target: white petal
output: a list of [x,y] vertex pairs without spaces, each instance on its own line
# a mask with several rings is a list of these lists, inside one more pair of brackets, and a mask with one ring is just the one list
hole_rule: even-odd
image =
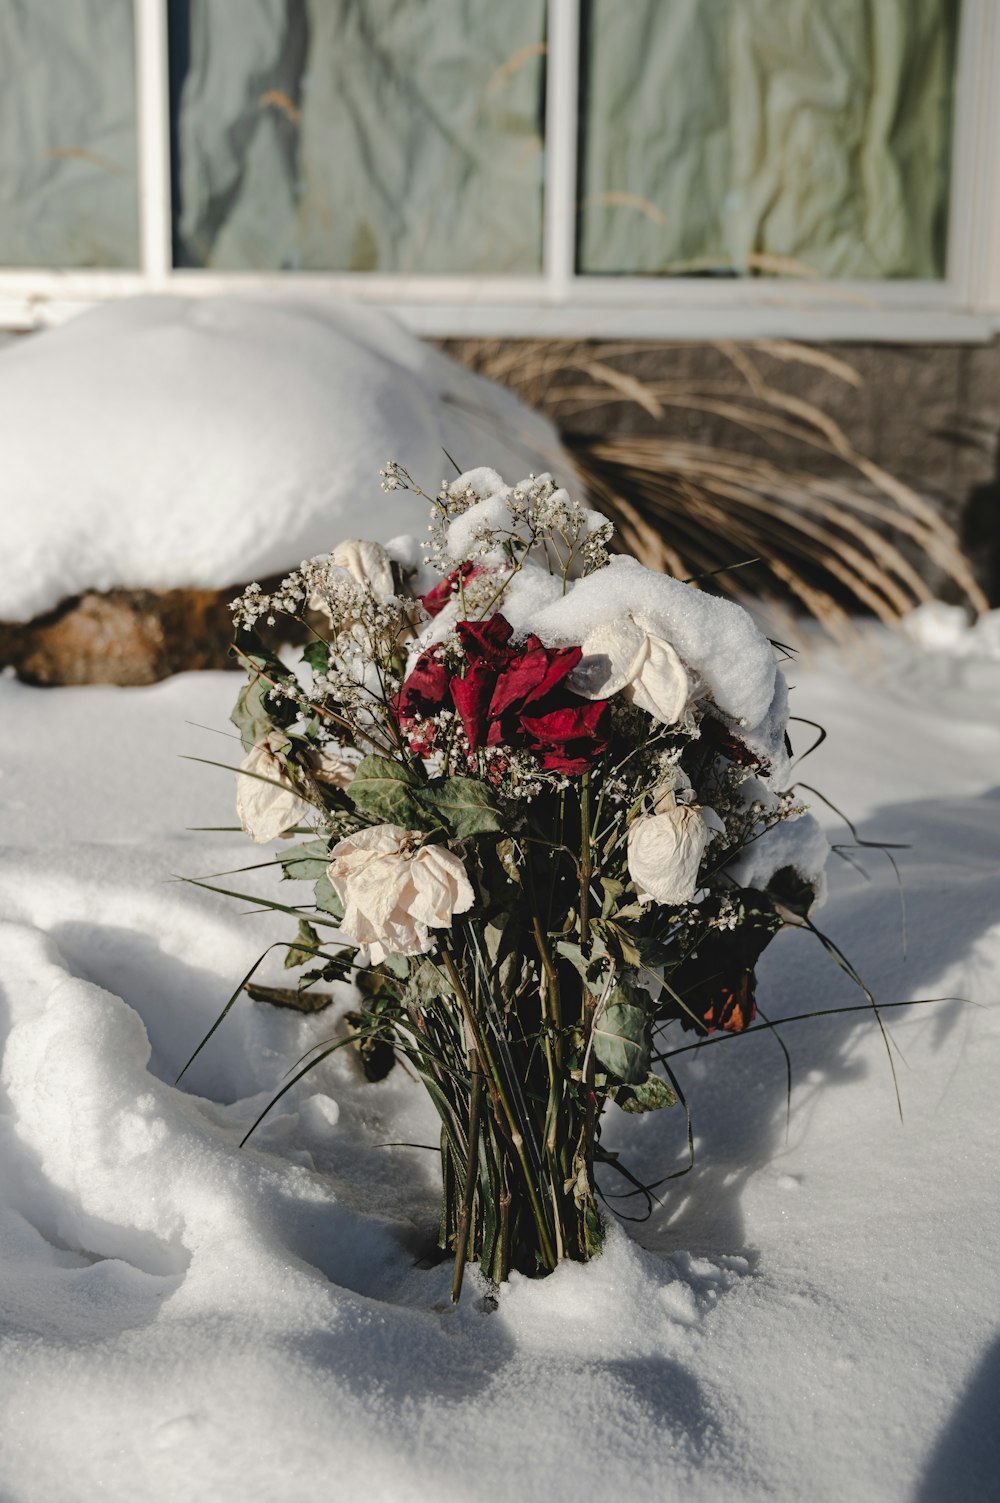
[[586,635],[582,644],[582,658],[566,681],[574,692],[587,699],[602,699],[620,691],[628,685],[638,668],[645,646],[646,634],[628,615],[614,621],[602,624]]
[[240,765],[242,770],[253,776],[237,776],[236,805],[242,827],[254,842],[263,843],[276,838],[305,820],[312,811],[312,806],[296,793],[283,764],[272,752],[265,741],[255,745]]
[[456,854],[442,845],[425,847],[417,853],[414,864],[414,880],[420,880],[417,873],[433,873],[449,894],[446,924],[450,924],[452,915],[465,912],[475,902],[475,894],[462,861]]
[[691,685],[688,673],[672,645],[660,637],[647,635],[645,656],[627,692],[636,707],[643,709],[665,724],[672,725],[682,718],[690,697]]
[[345,757],[337,746],[330,746],[320,751],[313,770],[316,778],[322,782],[339,789],[346,789],[353,779],[357,770],[358,762]]
[[390,557],[383,546],[379,543],[362,539],[347,539],[338,544],[329,557],[332,564],[344,569],[358,583],[370,585],[377,600],[388,600],[394,593],[394,584]]

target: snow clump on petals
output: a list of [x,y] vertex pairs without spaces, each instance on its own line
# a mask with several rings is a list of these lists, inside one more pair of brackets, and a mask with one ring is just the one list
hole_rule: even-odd
[[281,734],[272,732],[266,739],[256,744],[242,762],[237,782],[237,812],[243,829],[255,843],[263,843],[283,835],[303,822],[313,811],[313,806],[297,794],[282,760],[276,753],[277,748],[288,743]]
[[689,902],[695,895],[699,870],[705,850],[713,835],[718,819],[714,812],[691,805],[678,804],[651,815],[639,817],[628,830],[627,864],[640,903],[656,902],[662,904],[675,905]]
[[390,823],[363,829],[339,842],[333,849],[327,875],[345,909],[340,932],[355,943],[371,964],[378,965],[389,955],[418,955],[433,948],[432,929],[450,928],[455,914],[465,912],[476,900],[462,860],[443,845],[417,846],[420,834]]
[[569,687],[586,699],[606,699],[619,692],[637,707],[669,726],[683,719],[692,691],[690,678],[674,647],[651,629],[644,619],[629,614],[616,620],[600,624],[586,635],[582,644],[582,659],[568,679]]
[[533,631],[547,647],[583,642],[595,628],[631,613],[673,646],[695,678],[701,680],[720,710],[753,731],[767,716],[774,696],[777,669],[774,648],[743,607],[646,568],[633,559],[618,555],[604,567],[575,582],[563,594],[559,580],[551,581],[544,593],[537,578],[522,570],[509,581],[504,601],[504,613],[517,632]]

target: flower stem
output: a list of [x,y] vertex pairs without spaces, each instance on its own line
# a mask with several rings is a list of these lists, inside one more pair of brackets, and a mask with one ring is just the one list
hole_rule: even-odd
[[590,895],[590,885],[592,874],[592,858],[590,816],[590,772],[585,772],[581,778],[580,797],[581,837],[579,920],[580,924],[580,941],[582,954],[587,957],[590,952],[589,919]]
[[456,1238],[455,1263],[451,1291],[451,1302],[456,1305],[459,1301],[469,1248],[469,1236],[477,1174],[481,1118],[481,1109],[483,1078],[478,1051],[473,1044],[469,1051],[469,1063],[471,1082],[468,1152],[462,1202]]
[[529,1201],[538,1232],[542,1257],[550,1270],[556,1268],[557,1260],[536,1184],[527,1161],[523,1137],[508,1095],[491,1053],[479,1031],[466,991],[450,951],[442,943],[441,950],[442,960],[451,985],[459,1000],[470,1035],[474,1039],[482,1061],[485,1065],[507,1122],[513,1144],[524,1178]]

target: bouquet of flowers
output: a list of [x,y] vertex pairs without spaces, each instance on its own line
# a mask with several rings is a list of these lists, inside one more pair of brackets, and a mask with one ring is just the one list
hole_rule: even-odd
[[[350,1031],[321,1046],[305,1069],[348,1041],[398,1052],[424,1083],[441,1122],[441,1246],[455,1255],[454,1297],[468,1259],[497,1285],[515,1268],[531,1275],[595,1255],[603,1237],[595,1175],[604,1109],[649,1112],[675,1103],[677,1084],[663,1059],[665,1030],[741,1032],[755,1017],[755,963],[777,930],[818,901],[827,846],[816,824],[784,784],[788,768],[787,694],[773,646],[740,607],[608,552],[612,524],[576,503],[546,474],[508,486],[493,469],[470,470],[427,498],[400,466],[386,466],[383,488],[412,488],[432,509],[427,543],[348,541],[290,574],[272,596],[253,584],[234,604],[238,651],[250,672],[233,714],[247,754],[238,774],[239,819],[253,841],[306,834],[278,856],[284,878],[313,883],[312,903],[286,905],[301,920],[286,963],[300,968],[299,989],[353,974],[361,998]],[[282,614],[307,622],[313,635],[295,672],[264,647],[254,628]]]

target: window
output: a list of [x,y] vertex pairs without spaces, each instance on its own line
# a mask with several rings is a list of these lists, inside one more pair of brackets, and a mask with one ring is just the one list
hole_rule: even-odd
[[176,9],[170,90],[175,101],[174,264],[240,271],[320,271],[490,275],[539,274],[542,263],[545,0],[336,0],[245,9],[223,0],[196,0]]
[[977,339],[989,337],[1000,316],[1000,6],[989,0],[494,0],[67,0],[58,6],[0,0],[0,326],[30,326],[101,298],[147,289],[197,294],[235,288],[332,289],[383,302],[420,333],[518,336]]
[[612,273],[936,279],[944,277],[958,6],[954,0],[626,0],[591,0],[585,5],[581,69],[584,91],[578,267],[582,272]]
[[139,227],[133,14],[131,0],[73,0],[65,6],[31,4],[31,0],[2,0],[0,14],[0,266],[135,268],[139,267]]

